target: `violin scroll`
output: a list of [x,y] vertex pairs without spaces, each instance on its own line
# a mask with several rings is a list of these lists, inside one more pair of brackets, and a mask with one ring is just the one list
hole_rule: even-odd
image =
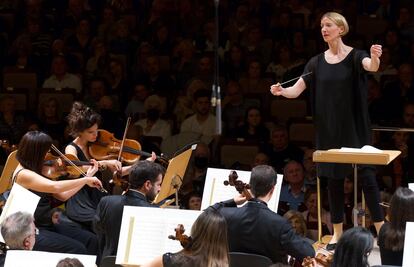
[[184,249],[188,249],[191,247],[192,241],[190,236],[184,235],[185,230],[183,225],[182,224],[178,224],[178,225],[175,229],[175,235],[169,235],[168,238],[174,240],[178,240]]
[[243,181],[237,180],[238,178],[236,171],[231,171],[229,175],[229,180],[225,180],[224,183],[224,185],[228,186],[226,185],[234,186],[239,193],[244,195],[246,198],[248,200],[253,198],[251,194],[248,189],[251,189],[250,184],[244,183]]

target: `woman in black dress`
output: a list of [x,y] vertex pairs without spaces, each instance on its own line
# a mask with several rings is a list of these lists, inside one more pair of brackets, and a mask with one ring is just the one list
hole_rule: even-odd
[[[325,52],[313,57],[306,65],[304,73],[293,86],[284,88],[279,84],[272,85],[270,90],[272,94],[289,98],[294,98],[298,96],[307,88],[311,88],[311,98],[316,134],[316,148],[322,150],[345,147],[354,147],[359,148],[370,143],[370,125],[367,104],[367,95],[366,76],[367,72],[374,72],[378,70],[380,62],[379,58],[382,52],[381,46],[373,44],[370,48],[370,56],[365,52],[343,44],[342,38],[349,30],[346,20],[342,15],[334,12],[328,12],[323,15],[321,21],[321,29],[322,37],[329,47]],[[334,234],[330,243],[335,245],[342,233],[343,228],[344,178],[352,172],[351,165],[347,164],[338,164],[324,163],[318,165],[318,176],[328,178],[329,199]],[[377,232],[383,224],[383,215],[379,204],[380,200],[378,187],[375,178],[375,169],[371,166],[364,166],[361,170],[363,189],[369,210],[370,209]],[[327,248],[335,248],[332,245]]]

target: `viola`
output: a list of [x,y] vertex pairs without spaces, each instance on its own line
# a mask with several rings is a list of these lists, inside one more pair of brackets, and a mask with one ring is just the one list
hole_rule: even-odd
[[182,224],[178,224],[178,225],[175,229],[175,235],[169,235],[168,238],[174,240],[178,240],[182,246],[183,248],[187,250],[191,248],[192,241],[190,237],[184,234],[185,230],[183,225]]
[[231,171],[229,175],[229,180],[225,180],[224,183],[224,185],[228,186],[226,185],[234,186],[239,193],[244,195],[245,196],[247,200],[249,200],[253,198],[249,190],[247,189],[250,189],[250,185],[239,180],[237,180],[238,178],[236,171]]
[[[332,265],[334,253],[325,249],[324,248],[328,242],[331,237],[331,236],[327,235],[322,237],[321,241],[318,241],[313,244],[316,254],[314,258],[308,257],[304,258],[302,266],[307,267],[313,267],[317,266],[328,267]],[[317,265],[314,264],[316,263]]]
[[[99,129],[98,132],[97,140],[89,145],[89,152],[92,157],[97,160],[117,159],[120,151],[122,140],[115,138],[114,134],[107,131],[103,129]],[[125,139],[124,144],[121,155],[122,162],[129,165],[133,164],[137,162],[141,156],[152,157],[151,153],[145,152],[141,150],[141,146],[139,142],[135,140],[131,139]],[[157,155],[157,159],[163,162],[167,161],[168,166],[168,160],[163,157]]]
[[50,153],[47,153],[43,165],[42,170],[42,174],[47,177],[53,180],[57,180],[61,176],[69,175],[73,178],[76,178],[82,175],[81,169],[74,167],[74,165],[80,167],[83,166],[91,166],[92,163],[85,161],[81,161],[74,155],[70,154],[66,154],[65,157],[71,161],[75,165],[69,164],[67,160],[62,158],[61,156],[56,156]]

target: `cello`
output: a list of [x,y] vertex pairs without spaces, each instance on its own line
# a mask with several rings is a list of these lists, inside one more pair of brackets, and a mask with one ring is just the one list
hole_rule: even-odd
[[224,181],[224,185],[228,186],[226,185],[234,186],[239,193],[244,195],[246,198],[246,200],[249,200],[253,198],[249,190],[247,189],[250,189],[250,185],[239,180],[236,180],[239,178],[235,170],[231,171],[229,175],[229,179]]

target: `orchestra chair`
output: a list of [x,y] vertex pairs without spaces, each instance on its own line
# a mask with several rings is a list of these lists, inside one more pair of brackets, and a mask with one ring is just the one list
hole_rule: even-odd
[[279,124],[285,124],[289,119],[296,118],[304,118],[307,114],[307,104],[305,99],[287,99],[277,98],[272,100],[270,104],[270,113],[271,117],[276,118]]
[[36,90],[37,86],[37,74],[33,72],[6,72],[4,73],[3,74],[3,88],[25,88],[33,90]]
[[231,168],[233,164],[237,163],[250,166],[259,150],[259,145],[257,142],[244,140],[239,138],[230,138],[222,140],[219,148],[220,154],[220,162],[227,168]]
[[403,266],[389,265],[375,265],[373,266],[371,267],[401,267]]
[[0,194],[1,194],[11,188],[12,184],[11,185],[12,180],[12,176],[14,171],[17,167],[19,163],[16,158],[17,150],[15,150],[10,153],[7,159],[1,174],[0,181]]
[[315,128],[313,123],[311,119],[305,119],[299,118],[297,119],[293,119],[290,123],[288,128],[289,136],[290,141],[291,141],[300,146],[307,144],[311,144],[312,145],[314,144],[315,136]]
[[37,99],[37,106],[50,98],[56,98],[59,103],[59,107],[61,112],[65,114],[69,113],[71,109],[73,103],[76,99],[76,90],[72,88],[39,88],[39,91]]
[[0,100],[4,97],[12,97],[15,101],[16,105],[15,107],[16,111],[24,112],[29,111],[27,110],[34,107],[29,107],[30,101],[30,97],[29,92],[27,89],[21,88],[8,88],[10,89],[2,90],[0,93]]
[[103,267],[122,267],[122,265],[116,264],[115,265],[116,260],[116,256],[107,256],[103,258],[100,265],[98,266]]
[[229,254],[230,262],[229,267],[253,267],[251,266],[258,267],[268,267],[273,264],[271,260],[268,257],[256,254],[245,253],[241,252],[230,252]]

